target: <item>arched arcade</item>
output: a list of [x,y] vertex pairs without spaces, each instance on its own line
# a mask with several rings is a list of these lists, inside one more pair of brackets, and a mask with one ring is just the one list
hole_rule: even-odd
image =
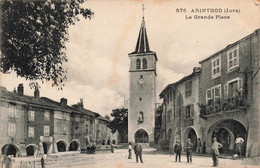
[[68,147],[68,146],[66,142],[66,141],[63,140],[59,140],[58,142],[57,140],[57,144],[56,142],[57,146],[58,152],[66,152]]
[[75,151],[80,150],[80,144],[78,140],[75,140],[71,141],[69,148],[69,151]]
[[10,155],[14,157],[16,157],[17,156],[19,152],[19,147],[18,149],[17,145],[13,144],[8,144],[4,145],[1,149],[1,153],[4,155],[8,155],[6,156]]
[[213,124],[208,130],[206,138],[207,148],[208,153],[212,144],[212,140],[215,136],[216,137],[218,142],[220,142],[223,146],[224,147],[220,148],[220,153],[225,154],[232,155],[236,153],[235,148],[236,148],[235,141],[235,140],[237,136],[241,136],[245,141],[242,146],[242,155],[245,155],[246,151],[246,150],[247,131],[244,125],[240,122],[236,120],[231,119],[227,119],[225,120],[219,121]]
[[197,141],[197,136],[196,132],[193,128],[189,127],[185,130],[184,135],[184,146],[189,138],[193,144],[193,151],[196,151]]

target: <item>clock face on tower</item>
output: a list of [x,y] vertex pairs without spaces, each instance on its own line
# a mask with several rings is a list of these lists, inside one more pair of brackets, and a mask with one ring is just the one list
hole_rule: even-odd
[[139,79],[138,82],[139,84],[143,84],[144,83],[144,79]]

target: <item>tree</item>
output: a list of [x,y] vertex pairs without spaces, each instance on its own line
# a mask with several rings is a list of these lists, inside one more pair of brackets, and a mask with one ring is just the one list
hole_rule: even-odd
[[70,25],[74,25],[76,21],[79,21],[79,15],[81,15],[85,18],[91,19],[93,12],[89,9],[82,8],[80,5],[85,2],[82,0],[43,0],[39,1],[25,0],[5,0],[1,2],[1,18],[2,24],[1,31],[1,60],[0,71],[4,73],[8,73],[12,70],[16,72],[17,76],[23,77],[27,80],[34,81],[34,86],[38,86],[36,80],[40,80],[43,84],[46,81],[52,81],[52,86],[58,86],[62,89],[63,83],[67,78],[66,77],[67,70],[63,67],[63,63],[68,61],[66,56],[65,49],[66,49],[65,44],[68,40],[68,29]]
[[122,108],[123,109],[118,109],[112,110],[111,117],[112,115],[113,119],[108,126],[110,129],[111,127],[111,132],[114,133],[117,131],[118,131],[120,137],[122,142],[127,142],[128,140],[128,109]]

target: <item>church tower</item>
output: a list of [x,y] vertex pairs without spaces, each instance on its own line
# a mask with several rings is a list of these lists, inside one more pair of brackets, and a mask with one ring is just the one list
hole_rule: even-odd
[[128,54],[130,59],[130,71],[129,69],[130,77],[130,97],[129,101],[128,122],[128,142],[135,142],[146,143],[154,141],[154,119],[156,99],[156,65],[157,57],[156,53],[150,50],[147,36],[144,17],[143,17],[137,41],[136,47],[134,52]]

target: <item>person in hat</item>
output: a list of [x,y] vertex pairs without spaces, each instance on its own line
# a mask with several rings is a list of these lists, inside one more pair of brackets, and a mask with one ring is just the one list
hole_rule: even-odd
[[131,142],[129,142],[128,149],[128,159],[132,159],[132,146]]
[[138,164],[138,156],[140,159],[141,163],[143,163],[142,156],[142,147],[140,143],[138,141],[137,143],[134,147],[134,151],[136,156],[136,161]]
[[193,143],[192,144],[191,139],[188,139],[186,146],[187,161],[189,164],[189,162],[192,163],[192,157]]
[[176,154],[175,158],[175,162],[177,162],[177,158],[179,158],[179,162],[181,162],[181,155],[182,147],[180,141],[176,141],[176,143],[174,147],[174,151]]
[[213,163],[213,167],[217,167],[218,165],[218,160],[219,152],[219,148],[223,147],[223,145],[221,143],[217,142],[217,138],[215,136],[213,139],[212,149],[211,147],[212,155]]
[[197,141],[197,151],[200,155],[202,152],[202,143],[200,138],[198,138]]
[[242,146],[244,142],[244,139],[238,134],[236,139],[235,142],[236,146],[235,144],[236,149],[235,147],[236,150],[235,150],[239,157],[240,156],[242,155]]

